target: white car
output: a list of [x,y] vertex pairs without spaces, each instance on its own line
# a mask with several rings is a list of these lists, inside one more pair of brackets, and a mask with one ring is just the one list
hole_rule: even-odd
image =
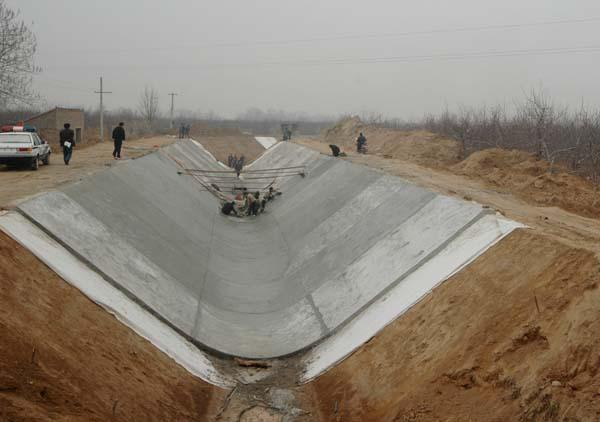
[[33,170],[37,170],[39,165],[40,160],[47,166],[50,162],[50,156],[52,152],[50,146],[37,135],[39,134],[32,132],[2,132],[0,135],[0,164],[15,165],[28,165]]

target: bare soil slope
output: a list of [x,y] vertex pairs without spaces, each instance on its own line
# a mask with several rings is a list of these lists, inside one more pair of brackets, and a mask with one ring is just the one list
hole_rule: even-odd
[[600,264],[592,252],[571,248],[527,230],[519,230],[439,288],[345,362],[320,378],[313,385],[323,421],[585,421],[600,420],[600,322],[597,305],[600,301]]
[[203,421],[212,420],[225,393],[193,377],[167,357],[66,283],[13,240],[0,233],[0,421],[45,421],[51,419],[68,421]]
[[555,166],[552,170],[548,162],[538,159],[534,155],[521,151],[513,150],[509,151],[498,149],[489,149],[476,152],[460,163],[450,168],[453,172],[475,179],[481,179],[494,186],[517,195],[538,205],[555,206],[585,216],[595,218],[600,217],[600,190],[590,182],[580,177],[568,173],[563,167]]

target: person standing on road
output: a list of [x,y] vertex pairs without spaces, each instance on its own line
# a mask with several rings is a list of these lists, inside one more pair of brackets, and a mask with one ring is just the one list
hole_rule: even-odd
[[126,137],[124,127],[124,123],[120,122],[118,126],[114,128],[112,135],[114,142],[114,148],[113,155],[114,159],[121,159],[121,150],[123,141],[125,141]]
[[64,160],[65,165],[69,165],[70,159],[71,161],[73,149],[75,145],[74,137],[75,137],[74,131],[70,128],[70,124],[65,122],[64,128],[60,133],[60,145],[63,150],[63,154]]

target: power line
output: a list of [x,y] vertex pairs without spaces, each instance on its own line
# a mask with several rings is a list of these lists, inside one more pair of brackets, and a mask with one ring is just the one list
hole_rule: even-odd
[[[549,21],[514,24],[508,24],[462,27],[416,31],[409,31],[396,33],[376,34],[353,34],[319,37],[306,39],[274,40],[259,41],[249,44],[258,45],[268,45],[319,42],[337,40],[365,39],[384,38],[399,38],[417,35],[426,35],[469,32],[473,32],[508,29],[519,29],[529,27],[534,27],[554,25],[600,22],[600,17],[596,18],[589,18],[565,20]],[[244,46],[250,43],[241,41],[239,42],[227,42],[215,43],[214,45],[219,47],[232,46]]]
[[74,85],[70,82],[55,79],[46,77],[47,76],[43,74],[39,74],[35,76],[44,80],[43,84],[53,85],[62,89],[65,89],[73,91],[89,93],[89,89]]
[[[392,63],[411,63],[437,60],[442,61],[476,59],[503,57],[514,57],[535,55],[539,56],[588,53],[595,53],[600,52],[600,45],[591,45],[589,46],[521,49],[501,50],[489,50],[465,52],[418,55],[394,56],[364,57],[351,57],[327,59],[320,58],[288,61],[275,60],[259,62],[235,63],[207,63],[194,65],[190,64],[174,66],[170,64],[160,65],[146,65],[142,64],[106,67],[106,69],[167,69],[171,71],[175,69],[245,67],[278,66],[317,66],[363,64]],[[78,67],[78,69],[86,69],[89,67]],[[90,65],[90,68],[98,66]]]
[[136,51],[186,50],[190,50],[201,47],[244,47],[249,46],[303,44],[330,41],[387,38],[401,38],[413,36],[458,33],[478,32],[485,31],[518,29],[559,25],[582,24],[600,22],[600,17],[592,17],[590,18],[568,19],[559,20],[504,24],[456,27],[452,28],[445,28],[417,31],[408,31],[395,33],[347,34],[342,34],[308,38],[273,40],[245,41],[246,40],[219,41],[207,43],[202,43],[191,46],[186,46],[179,44],[170,46],[156,47],[139,47],[108,49],[91,49],[67,50],[71,52],[79,52],[90,54],[122,53]]

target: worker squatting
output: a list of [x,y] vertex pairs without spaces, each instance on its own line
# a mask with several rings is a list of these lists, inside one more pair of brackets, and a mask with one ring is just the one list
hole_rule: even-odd
[[233,201],[226,201],[222,204],[221,211],[224,215],[237,217],[252,216],[256,216],[264,212],[267,204],[272,201],[281,194],[278,190],[271,186],[266,192],[262,193],[260,191],[250,192],[245,188],[237,195]]

